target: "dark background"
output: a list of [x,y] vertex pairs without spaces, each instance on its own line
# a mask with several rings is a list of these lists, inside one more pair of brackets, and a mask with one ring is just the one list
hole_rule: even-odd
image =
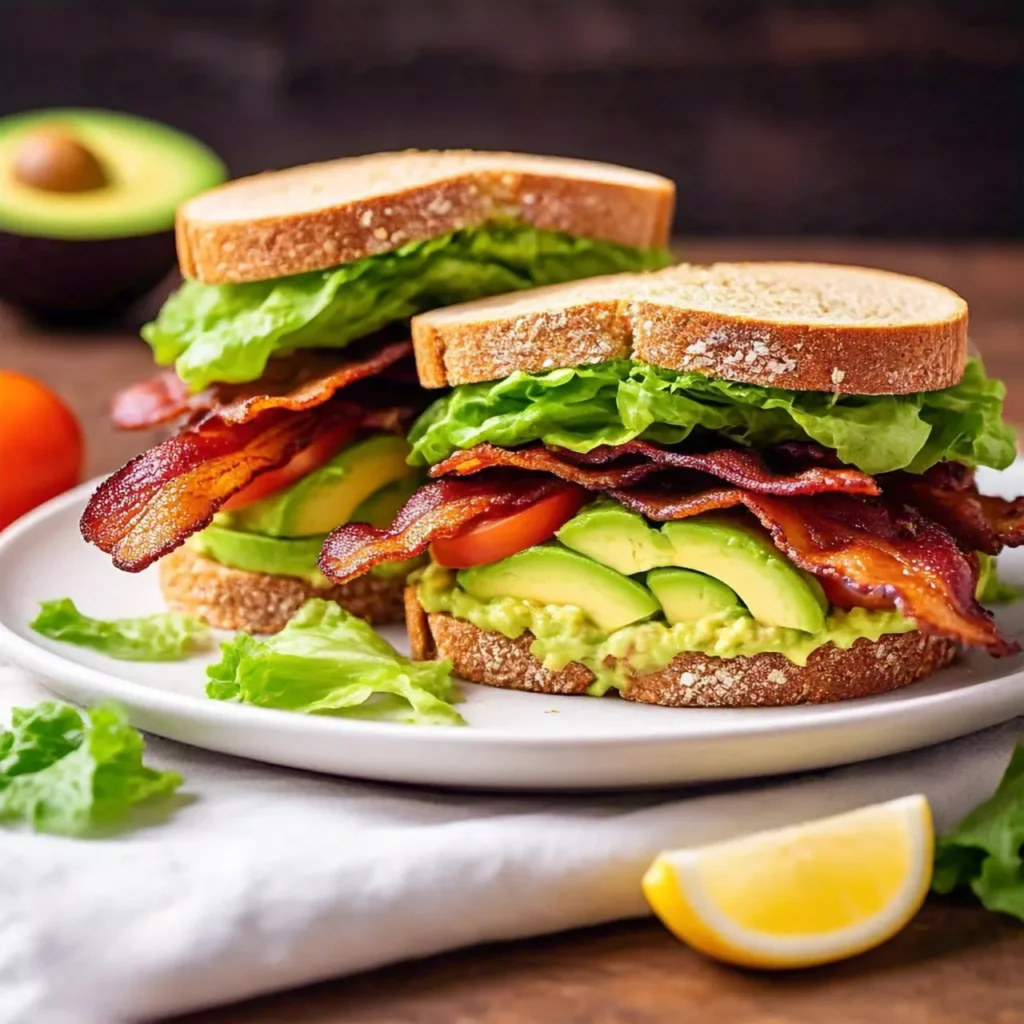
[[153,0],[0,0],[0,114],[47,105],[104,105],[160,118],[196,134],[222,152],[234,174],[386,148],[464,146],[520,149],[625,162],[666,174],[679,182],[678,232],[689,234],[855,234],[897,236],[1018,236],[1023,228],[1024,2],[895,0],[849,3],[714,0]]

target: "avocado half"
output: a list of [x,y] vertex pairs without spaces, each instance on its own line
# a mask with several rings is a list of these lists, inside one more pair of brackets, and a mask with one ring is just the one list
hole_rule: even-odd
[[84,109],[50,109],[0,119],[0,297],[42,317],[113,314],[151,290],[176,264],[173,226],[176,207],[186,199],[227,179],[224,165],[212,151],[192,137],[154,121],[115,112]]

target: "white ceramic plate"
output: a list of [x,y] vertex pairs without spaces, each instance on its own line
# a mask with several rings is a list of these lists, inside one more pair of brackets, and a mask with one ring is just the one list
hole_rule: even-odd
[[[163,610],[154,570],[133,576],[114,569],[106,556],[82,542],[76,524],[95,480],[43,506],[0,535],[0,655],[35,672],[59,695],[84,703],[112,697],[128,708],[134,723],[144,730],[205,748],[302,769],[395,782],[509,789],[595,789],[657,786],[816,769],[912,749],[962,735],[1024,713],[1024,654],[1000,661],[974,653],[928,680],[888,695],[827,705],[772,709],[670,709],[635,704],[614,698],[560,697],[504,691],[465,683],[462,710],[471,727],[419,727],[309,716],[208,700],[204,694],[204,657],[168,664],[118,662],[93,652],[40,638],[27,627],[40,599],[71,596],[87,614],[108,618]],[[982,474],[982,486],[991,493],[1024,493],[1024,463],[1019,461],[1009,472]],[[1002,556],[1000,569],[1009,580],[1024,583],[1024,549]],[[1023,602],[999,614],[1004,629],[1015,637],[1024,635]],[[404,631],[394,627],[384,632],[394,644],[404,646]]]

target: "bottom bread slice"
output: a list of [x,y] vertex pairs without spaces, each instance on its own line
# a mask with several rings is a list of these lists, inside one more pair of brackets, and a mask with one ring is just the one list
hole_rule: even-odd
[[[875,642],[863,637],[846,650],[829,643],[813,651],[804,666],[796,665],[780,654],[768,653],[725,659],[693,652],[681,653],[661,670],[629,673],[629,685],[619,695],[629,700],[678,707],[731,707],[776,706],[837,701],[882,693],[914,683],[949,663],[957,650],[954,641],[912,632],[885,635]],[[528,632],[514,640],[443,613],[426,613],[413,587],[406,588],[406,620],[415,660],[451,659],[456,674],[469,681],[493,686],[553,694],[583,694],[594,679],[592,671],[576,661],[557,671],[546,669],[530,651],[534,636]]]
[[405,584],[404,577],[383,578],[368,574],[348,583],[320,589],[298,578],[251,572],[225,566],[182,546],[159,562],[160,583],[164,599],[171,608],[200,618],[217,628],[246,630],[255,633],[274,633],[280,631],[306,600],[313,597],[334,601],[350,612],[374,624],[388,624],[402,621],[402,594]]

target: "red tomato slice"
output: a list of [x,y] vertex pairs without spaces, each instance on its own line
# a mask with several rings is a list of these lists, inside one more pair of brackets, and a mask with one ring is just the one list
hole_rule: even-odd
[[819,576],[817,578],[830,603],[836,607],[846,609],[856,607],[860,607],[871,610],[890,610],[896,607],[894,602],[889,598],[882,595],[866,594],[840,579],[829,577]]
[[261,474],[242,490],[235,494],[222,506],[222,510],[235,511],[277,493],[321,466],[335,455],[352,438],[356,428],[350,423],[344,423],[319,437],[280,468]]
[[436,563],[447,568],[462,568],[493,563],[524,549],[549,540],[560,527],[577,513],[589,496],[582,488],[570,486],[543,499],[521,511],[504,516],[478,520],[457,537],[435,540],[431,546],[431,554]]

